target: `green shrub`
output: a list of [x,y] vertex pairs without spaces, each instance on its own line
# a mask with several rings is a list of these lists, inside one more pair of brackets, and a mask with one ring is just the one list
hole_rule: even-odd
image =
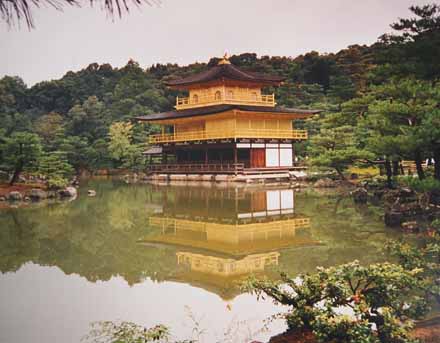
[[433,300],[438,302],[440,305],[440,220],[438,219],[432,222],[423,239],[417,246],[403,241],[391,241],[387,243],[387,248],[391,255],[397,258],[399,264],[407,270],[416,268],[422,271],[419,275],[421,283],[425,293],[425,297],[429,301]]
[[320,342],[336,342],[340,343],[359,342],[407,343],[412,341],[409,336],[409,332],[412,327],[413,319],[419,318],[427,312],[428,308],[424,296],[424,290],[420,275],[423,270],[416,268],[408,270],[399,265],[388,263],[375,264],[365,267],[355,261],[344,265],[328,268],[318,268],[315,274],[306,274],[294,279],[282,274],[282,280],[277,283],[267,280],[250,279],[245,288],[261,297],[268,296],[278,303],[291,307],[286,317],[289,328],[299,331],[312,331]]
[[169,334],[170,336],[169,330],[166,326],[160,325],[150,328],[146,328],[131,322],[122,322],[100,321],[91,324],[91,330],[87,336],[83,338],[83,341],[95,343],[133,343],[164,342],[168,342]]
[[48,189],[57,189],[62,188],[68,185],[68,179],[73,173],[73,168],[68,162],[64,152],[55,151],[50,153],[45,154],[41,159],[39,165],[39,173],[45,176]]
[[415,177],[411,177],[405,176],[407,177],[402,177],[398,178],[398,183],[402,186],[408,187],[418,192],[429,192],[435,190],[440,190],[440,181],[435,179],[431,177],[421,180],[419,178]]

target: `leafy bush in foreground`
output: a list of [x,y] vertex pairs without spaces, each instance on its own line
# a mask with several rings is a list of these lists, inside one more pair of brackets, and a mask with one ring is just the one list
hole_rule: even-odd
[[344,265],[328,268],[318,268],[316,273],[311,275],[306,274],[294,279],[282,274],[282,280],[278,283],[266,280],[250,279],[245,288],[261,297],[268,296],[277,303],[291,307],[287,314],[286,319],[290,329],[301,331],[312,331],[319,342],[381,342],[392,343],[415,342],[408,336],[414,319],[419,318],[427,312],[428,308],[423,291],[423,285],[419,275],[424,270],[417,268],[407,270],[399,265],[389,263],[375,264],[364,267],[355,261]]
[[123,322],[117,323],[110,321],[100,321],[92,324],[92,328],[88,335],[82,339],[88,342],[99,343],[137,343],[160,342],[164,342],[168,341],[169,331],[167,327],[162,325],[158,325],[149,329],[131,322]]
[[435,300],[440,304],[440,220],[438,219],[432,222],[422,242],[417,246],[411,245],[402,241],[393,241],[388,243],[388,248],[392,255],[397,257],[399,264],[406,269],[418,268],[424,270],[420,275],[422,283],[426,293],[426,298]]

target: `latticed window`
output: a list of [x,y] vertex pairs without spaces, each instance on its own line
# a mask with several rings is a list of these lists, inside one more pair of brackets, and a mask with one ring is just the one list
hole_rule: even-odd
[[215,100],[221,100],[221,92],[220,91],[216,91],[215,94]]
[[228,99],[233,99],[234,95],[234,92],[231,90],[229,90],[227,94],[228,95]]
[[198,103],[199,98],[197,94],[194,94],[193,97],[193,103]]

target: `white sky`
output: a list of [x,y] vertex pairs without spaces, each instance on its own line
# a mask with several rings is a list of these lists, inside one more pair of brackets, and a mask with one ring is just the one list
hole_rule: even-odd
[[34,10],[36,29],[29,31],[23,22],[20,28],[8,28],[5,23],[0,22],[0,75],[19,75],[29,86],[40,81],[60,78],[69,70],[79,70],[91,63],[109,63],[116,67],[121,67],[131,58],[139,62],[143,68],[157,62],[187,64],[197,61],[206,62],[213,56],[221,56],[226,50],[230,55],[253,51],[260,55],[295,56],[313,50],[321,52],[335,52],[352,44],[371,44],[382,34],[390,31],[389,25],[399,17],[409,17],[408,7],[413,4],[425,4],[430,0],[274,0],[270,1],[256,0],[161,0],[161,6],[144,6],[139,9],[134,8],[121,19],[115,18],[113,22],[98,6],[90,8],[87,1],[83,0],[85,4],[82,8],[65,8],[63,13],[47,7]]

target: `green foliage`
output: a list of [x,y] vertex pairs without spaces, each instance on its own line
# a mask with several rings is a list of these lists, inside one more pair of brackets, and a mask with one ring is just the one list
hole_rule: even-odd
[[330,77],[330,86],[328,91],[328,95],[330,99],[339,104],[348,100],[352,99],[356,93],[356,89],[354,84],[348,76],[344,75],[334,76]]
[[0,145],[1,153],[1,162],[4,169],[13,172],[13,176],[11,180],[11,184],[16,182],[21,172],[25,170],[31,171],[35,170],[42,152],[42,146],[39,138],[36,134],[24,132],[17,132],[8,137],[3,137],[1,147]]
[[393,34],[386,34],[381,37],[378,46],[377,60],[380,66],[376,72],[376,77],[382,79],[397,76],[405,76],[412,75],[418,78],[428,80],[437,80],[440,76],[440,65],[438,61],[440,60],[440,6],[436,4],[431,5],[417,6],[411,6],[410,9],[414,16],[413,18],[403,18],[391,25],[396,32]]
[[[91,169],[99,163],[95,161],[100,160],[103,156],[96,156],[97,153],[93,147],[89,145],[87,139],[77,136],[69,136],[62,139],[59,143],[59,150],[65,152],[69,162],[74,168],[78,172],[85,169]],[[103,155],[105,156],[105,152]]]
[[341,178],[345,179],[343,172],[350,166],[359,160],[371,158],[371,154],[364,150],[358,148],[355,141],[354,130],[352,126],[341,126],[334,128],[322,128],[319,134],[312,137],[309,151],[311,155],[310,163],[314,166],[325,168],[331,168],[335,170]]
[[143,144],[131,144],[127,152],[127,155],[124,160],[123,167],[133,170],[141,171],[144,168],[146,161],[145,155],[143,153],[145,149]]
[[145,160],[143,154],[144,148],[144,144],[133,144],[133,125],[129,122],[114,122],[110,127],[110,141],[108,149],[111,157],[115,159],[123,166],[132,169],[141,168],[145,165]]
[[431,177],[421,180],[419,178],[415,178],[410,176],[406,177],[402,177],[398,179],[399,183],[404,186],[406,186],[418,192],[430,192],[436,190],[440,190],[440,181],[435,179]]
[[35,121],[34,130],[42,139],[45,145],[50,146],[52,145],[57,137],[64,134],[63,122],[63,118],[60,114],[53,112],[49,113],[40,117]]
[[121,161],[127,156],[129,149],[131,145],[132,135],[132,131],[133,125],[128,122],[115,122],[110,126],[109,133],[110,137],[109,150],[110,156],[115,159]]
[[73,136],[78,136],[86,138],[90,143],[97,139],[106,135],[107,131],[106,127],[108,123],[106,116],[104,104],[95,96],[91,96],[81,105],[76,105],[70,109],[70,110],[67,114],[69,121],[67,128],[66,133]]
[[375,264],[365,267],[356,262],[329,268],[318,268],[316,273],[303,275],[293,279],[283,275],[281,283],[275,283],[271,281],[251,279],[245,288],[259,296],[269,296],[277,303],[289,306],[290,310],[286,315],[286,320],[290,328],[296,330],[311,330],[320,342],[381,342],[385,343],[412,342],[409,336],[409,331],[412,326],[412,320],[420,317],[426,313],[427,307],[422,291],[423,287],[420,276],[423,270],[418,268],[406,269],[401,266],[389,263]]
[[373,93],[376,99],[369,106],[365,124],[371,131],[373,141],[381,140],[383,136],[392,138],[394,142],[391,147],[390,142],[383,143],[381,149],[386,155],[390,149],[400,156],[411,155],[414,151],[423,149],[423,138],[419,136],[419,131],[428,116],[434,111],[440,100],[440,87],[427,82],[409,79],[390,82],[378,87],[373,88]]
[[415,268],[422,270],[422,272],[419,276],[421,284],[428,300],[436,300],[440,305],[440,220],[438,219],[433,221],[425,233],[424,237],[418,245],[414,245],[403,241],[392,241],[388,242],[387,247],[389,251],[398,261],[401,266],[408,270]]
[[131,343],[168,342],[169,330],[165,325],[158,325],[149,329],[131,322],[123,322],[101,321],[99,322],[92,323],[92,327],[88,335],[84,339],[85,341],[95,343]]
[[47,153],[40,159],[38,171],[39,173],[44,175],[46,179],[46,184],[49,189],[57,189],[62,188],[68,185],[68,178],[73,174],[73,170],[72,166],[68,162],[65,153],[58,151],[54,151],[56,152]]

